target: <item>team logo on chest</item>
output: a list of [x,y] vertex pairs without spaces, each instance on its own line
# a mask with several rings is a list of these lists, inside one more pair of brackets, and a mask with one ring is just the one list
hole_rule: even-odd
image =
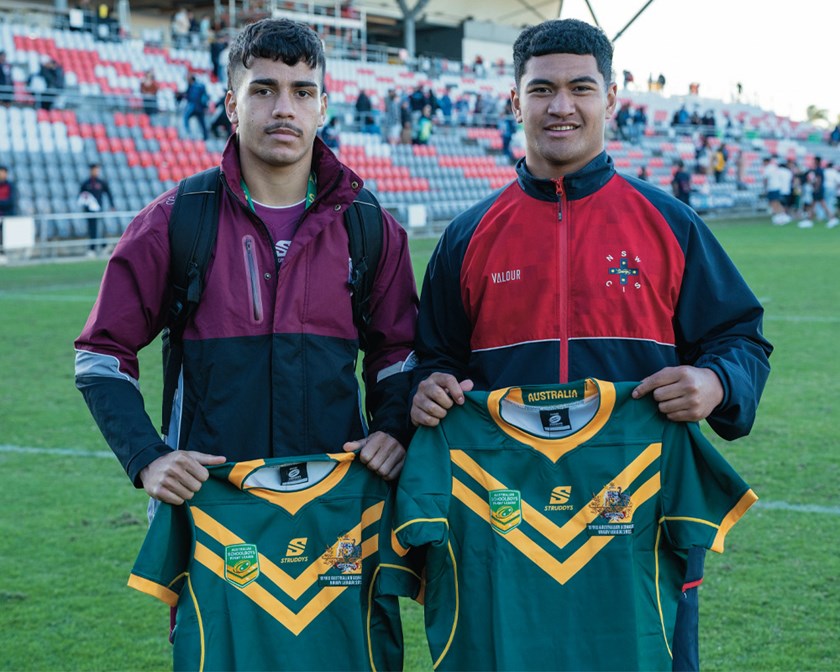
[[639,263],[641,263],[641,258],[636,255],[632,255],[623,249],[619,254],[617,258],[611,254],[606,255],[606,259],[610,264],[607,269],[610,277],[606,282],[607,288],[618,288],[625,293],[628,288],[637,290],[641,288]]
[[493,490],[488,493],[489,497],[490,523],[497,532],[504,534],[519,526],[522,520],[522,509],[520,492],[516,490]]
[[230,583],[238,587],[242,588],[254,581],[260,574],[258,547],[253,544],[237,544],[225,546],[225,579]]
[[362,547],[355,539],[347,535],[341,535],[332,546],[328,547],[321,557],[321,562],[325,572],[319,575],[319,585],[324,586],[360,586],[362,582]]

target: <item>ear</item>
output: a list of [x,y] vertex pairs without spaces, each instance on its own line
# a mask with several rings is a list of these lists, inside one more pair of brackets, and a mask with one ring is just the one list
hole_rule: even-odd
[[512,110],[514,114],[515,119],[518,124],[522,124],[523,120],[521,108],[521,102],[519,98],[518,93],[516,88],[511,88],[510,95],[512,106]]
[[617,84],[614,82],[608,86],[606,94],[606,105],[605,118],[610,119],[615,112],[617,101]]
[[326,121],[327,117],[327,96],[326,92],[322,92],[320,100],[320,117],[318,127],[323,127]]
[[227,116],[232,124],[238,124],[238,116],[236,108],[236,99],[232,90],[228,90],[225,99],[225,103],[224,103]]

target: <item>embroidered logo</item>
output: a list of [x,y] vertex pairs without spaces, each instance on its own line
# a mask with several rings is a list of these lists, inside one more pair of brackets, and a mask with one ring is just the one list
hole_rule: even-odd
[[319,575],[319,586],[360,586],[362,581],[362,548],[352,537],[345,535],[338,538],[335,544],[327,548],[321,558],[322,563],[327,567],[325,573]]
[[522,520],[522,512],[520,491],[515,490],[493,490],[488,493],[490,512],[490,523],[497,532],[504,534],[519,526]]
[[[610,483],[601,494],[594,495],[589,505],[590,510],[597,514],[596,520],[587,526],[588,531],[592,534],[600,536],[607,535],[612,536],[617,535],[632,534],[633,530],[632,518],[633,504],[630,495],[622,490],[621,486]],[[598,519],[606,520],[607,524],[599,523]]]
[[619,287],[623,293],[628,287],[636,289],[641,289],[641,284],[639,278],[640,271],[637,265],[641,263],[641,259],[638,255],[631,258],[629,254],[626,250],[622,250],[619,255],[619,259],[616,266],[611,265],[616,263],[616,258],[612,255],[607,255],[606,259],[611,264],[608,268],[608,272],[612,277],[606,281],[606,287]]
[[242,588],[254,581],[260,575],[259,558],[256,544],[237,544],[225,547],[225,579],[233,585]]
[[309,558],[308,556],[304,554],[308,540],[307,537],[291,539],[288,544],[286,553],[284,558],[281,559],[280,563],[289,563],[308,562]]

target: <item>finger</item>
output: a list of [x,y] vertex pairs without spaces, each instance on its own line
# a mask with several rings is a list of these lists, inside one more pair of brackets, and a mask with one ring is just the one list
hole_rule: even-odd
[[362,448],[365,444],[365,440],[364,439],[360,440],[354,441],[349,441],[343,444],[343,450],[350,452],[354,452]]
[[183,451],[184,453],[189,455],[202,465],[212,465],[224,463],[226,460],[225,456],[221,455],[208,454],[206,453],[195,451]]
[[411,412],[410,416],[412,423],[416,426],[435,427],[440,423],[440,419],[433,416],[427,413],[417,406],[413,406]]
[[405,451],[401,450],[402,451],[396,451],[390,455],[388,457],[380,468],[378,472],[383,479],[390,481],[396,479],[400,474],[404,464],[406,456]]
[[460,382],[460,386],[462,391],[467,392],[472,391],[474,387],[474,382],[470,379],[466,379]]

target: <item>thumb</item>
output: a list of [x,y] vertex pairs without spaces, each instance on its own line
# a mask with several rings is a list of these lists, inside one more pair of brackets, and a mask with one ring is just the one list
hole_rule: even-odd
[[343,450],[349,452],[353,452],[363,447],[366,443],[366,439],[361,439],[356,441],[349,441],[343,444]]

